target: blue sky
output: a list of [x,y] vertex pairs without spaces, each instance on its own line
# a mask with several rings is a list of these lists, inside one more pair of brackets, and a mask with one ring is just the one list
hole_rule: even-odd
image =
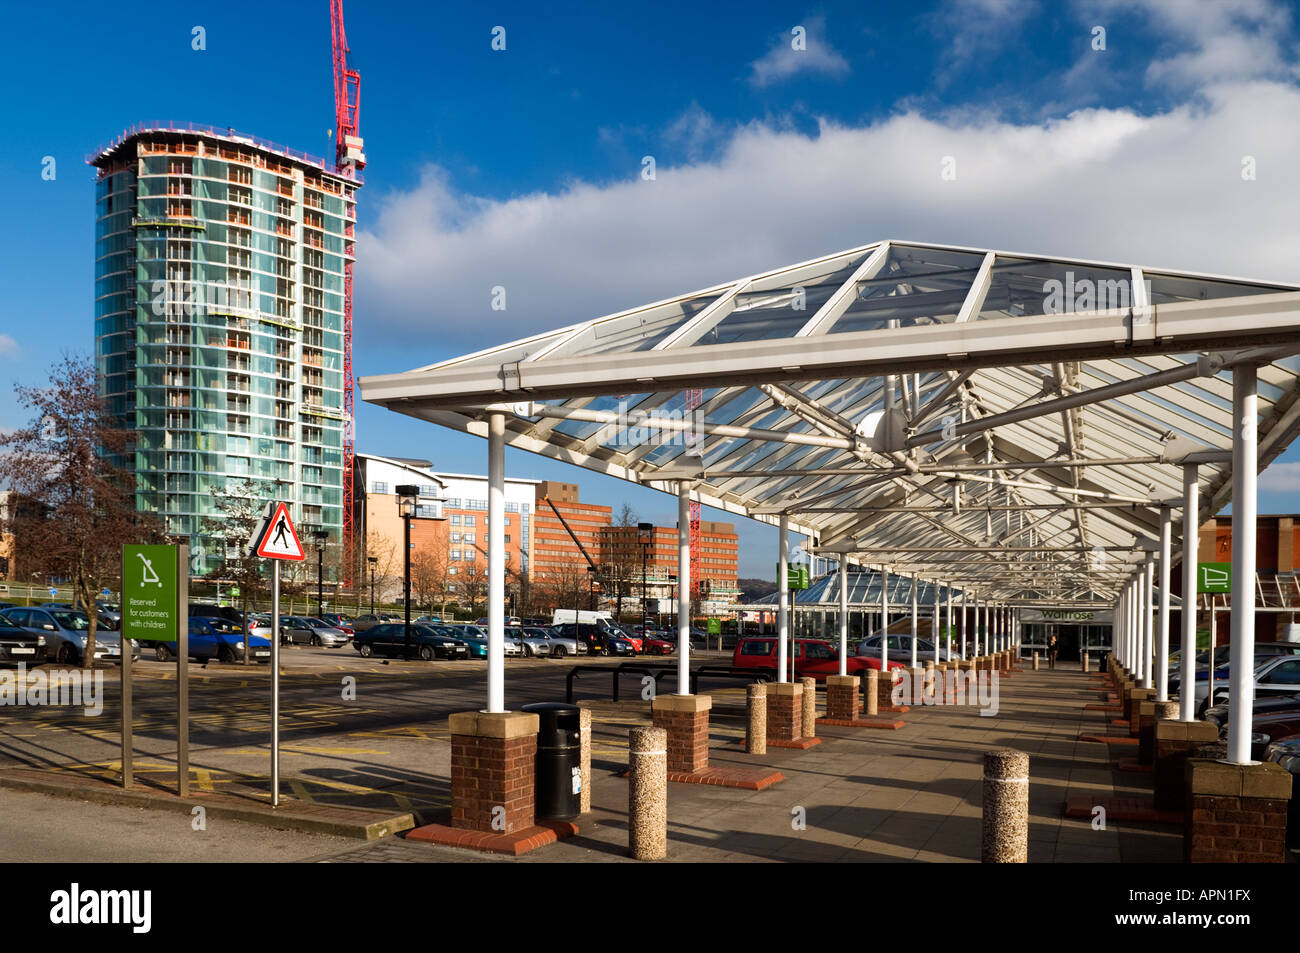
[[[1041,252],[1299,282],[1300,100],[1295,9],[1278,2],[954,0],[924,4],[665,3],[598,9],[594,5],[353,3],[346,9],[353,64],[362,74],[361,128],[369,161],[361,197],[355,352],[358,375],[393,372],[719,281],[885,237]],[[130,124],[152,118],[225,125],[325,157],[333,118],[328,2],[124,3],[11,8],[1,46],[13,81],[0,172],[10,184],[0,244],[7,293],[0,307],[0,429],[18,424],[8,382],[35,383],[62,351],[92,351],[93,177],[83,159]],[[485,469],[485,444],[362,405],[356,425],[360,450],[426,457],[456,472]],[[673,500],[594,475],[579,474],[585,498],[618,506],[627,498],[645,519],[672,523]],[[1291,451],[1263,477],[1261,510],[1295,512],[1300,488],[1300,452]],[[742,574],[770,575],[776,531],[744,521]],[[908,173],[950,153],[968,170],[951,191]],[[511,451],[507,466],[520,475],[573,480],[572,468]],[[488,311],[489,288],[509,288],[509,312]],[[1258,158],[1259,177],[1245,186],[1238,171],[1244,154]],[[807,34],[807,49],[793,56],[789,43],[796,25]],[[645,155],[656,158],[657,181],[638,178]],[[505,27],[506,51],[490,48],[495,26]],[[40,177],[47,155],[58,163],[54,181]],[[195,26],[205,30],[206,50],[191,49]]]

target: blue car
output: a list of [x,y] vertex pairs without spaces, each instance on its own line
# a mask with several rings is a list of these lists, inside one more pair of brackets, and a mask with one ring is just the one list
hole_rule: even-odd
[[[245,636],[240,626],[225,619],[214,617],[190,617],[188,631],[188,655],[192,658],[204,661],[215,658],[223,662],[232,663],[243,659]],[[269,640],[259,636],[247,636],[249,659],[261,663],[269,663],[271,658],[271,644]],[[155,657],[160,661],[168,661],[176,658],[178,651],[177,642],[155,642]]]

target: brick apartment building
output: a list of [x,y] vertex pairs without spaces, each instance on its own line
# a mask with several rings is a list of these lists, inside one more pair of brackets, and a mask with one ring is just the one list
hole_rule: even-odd
[[554,481],[540,481],[535,486],[532,564],[531,578],[534,584],[543,588],[560,577],[587,572],[587,560],[547,502],[548,498],[593,560],[600,562],[600,531],[612,524],[612,507],[579,502],[579,485]]

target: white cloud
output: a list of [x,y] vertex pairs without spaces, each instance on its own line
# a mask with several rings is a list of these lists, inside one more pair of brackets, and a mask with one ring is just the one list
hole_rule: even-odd
[[[1292,493],[1300,493],[1300,463],[1294,462],[1275,462],[1259,474],[1258,483],[1259,492]],[[1297,508],[1293,502],[1291,509]]]
[[794,48],[795,35],[787,30],[763,56],[751,63],[750,85],[761,88],[784,81],[799,73],[813,73],[842,78],[851,71],[846,59],[831,46],[825,35],[825,19],[821,16],[810,16],[800,24],[805,30],[803,50]]
[[20,350],[18,343],[12,336],[5,334],[0,334],[0,357],[17,357]]
[[[654,182],[633,177],[610,184],[574,183],[561,190],[495,200],[455,190],[441,170],[430,165],[414,190],[389,196],[359,243],[358,322],[392,340],[425,331],[445,350],[486,346],[881,238],[897,238],[1063,255],[1300,282],[1300,236],[1291,225],[1300,215],[1300,190],[1295,189],[1294,158],[1300,151],[1300,89],[1265,81],[1205,89],[1204,100],[1146,118],[1126,110],[1086,109],[1052,121],[1013,123],[974,114],[930,118],[911,111],[859,128],[824,121],[815,137],[757,122],[740,127],[711,160],[658,169]],[[946,155],[956,158],[957,181],[941,181],[939,164]],[[490,310],[491,288],[506,287],[508,311]],[[1255,157],[1258,181],[1241,180],[1242,156]]]
[[[1152,31],[1164,40],[1145,73],[1148,84],[1190,91],[1214,83],[1251,79],[1295,77],[1294,68],[1287,60],[1284,40],[1291,34],[1292,18],[1288,7],[1269,0],[1091,0],[1086,8],[1105,14],[1124,14],[1136,7]],[[1109,44],[1122,46],[1125,37],[1110,34]]]
[[1037,5],[1036,0],[946,0],[932,17],[938,31],[950,38],[943,69],[943,78],[950,78],[954,71],[967,65],[981,55],[1003,49],[1018,32],[1022,24],[1031,18]]

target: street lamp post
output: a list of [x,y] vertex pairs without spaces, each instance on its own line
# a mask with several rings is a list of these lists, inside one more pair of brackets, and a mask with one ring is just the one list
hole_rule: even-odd
[[410,538],[411,525],[419,495],[419,488],[415,485],[400,485],[395,488],[398,499],[399,514],[404,521],[404,613],[405,613],[403,658],[409,660],[410,656],[411,623],[410,614],[411,546]]
[[367,558],[369,564],[370,578],[370,613],[373,617],[375,613],[375,587],[374,580],[375,568],[379,557],[371,556]]
[[328,533],[323,529],[319,529],[312,533],[317,545],[318,559],[318,617],[323,617],[323,557],[326,540],[328,539]]
[[641,521],[638,525],[638,540],[642,549],[642,638],[646,638],[648,597],[647,584],[647,565],[648,549],[654,538],[654,524]]

